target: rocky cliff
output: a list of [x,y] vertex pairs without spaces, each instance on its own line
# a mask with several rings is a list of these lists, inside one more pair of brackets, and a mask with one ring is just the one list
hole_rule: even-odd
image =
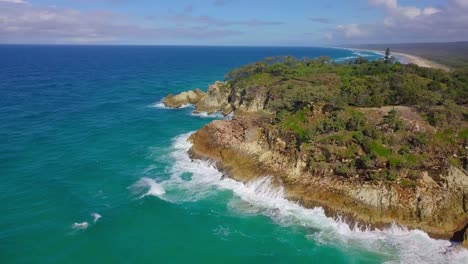
[[231,88],[227,82],[216,81],[215,83],[209,86],[206,93],[205,93],[198,89],[180,93],[177,95],[169,95],[162,100],[163,104],[167,107],[174,108],[178,108],[184,105],[191,104],[195,106],[194,112],[205,112],[209,114],[216,112],[221,112],[226,116],[233,112],[235,110],[246,112],[257,112],[265,109],[265,104],[267,97],[266,93],[252,95],[247,93],[245,90],[238,91]]
[[276,184],[283,186],[288,198],[308,207],[322,206],[329,216],[343,215],[350,222],[379,227],[396,222],[409,228],[421,229],[434,237],[463,241],[467,236],[468,214],[468,117],[467,99],[468,72],[442,72],[410,65],[389,64],[360,60],[347,64],[336,64],[325,58],[298,61],[290,57],[280,59],[272,58],[233,70],[226,75],[226,82],[217,82],[208,88],[207,93],[193,92],[168,97],[164,100],[165,106],[174,107],[189,103],[194,104],[197,112],[233,114],[234,118],[228,121],[215,121],[196,132],[190,139],[194,143],[190,152],[193,158],[211,159],[217,162],[218,168],[234,179],[245,182],[264,176],[273,176]]
[[196,104],[205,97],[205,93],[203,92],[199,89],[194,89],[196,90],[191,90],[175,95],[170,94],[164,98],[162,102],[166,107],[175,108],[179,108],[185,105],[190,104]]
[[396,222],[409,228],[424,230],[432,236],[437,238],[452,239],[457,231],[464,230],[468,220],[468,176],[465,171],[452,166],[444,175],[431,175],[426,171],[421,171],[421,179],[411,189],[398,184],[379,182],[366,182],[356,178],[344,178],[336,175],[331,171],[317,171],[308,166],[307,153],[296,148],[293,137],[279,134],[270,127],[267,118],[253,118],[248,116],[226,121],[215,121],[196,132],[190,139],[193,143],[191,154],[193,158],[205,158],[215,160],[221,170],[234,179],[245,182],[268,175],[274,176],[277,184],[283,185],[289,199],[296,201],[307,207],[323,206],[329,216],[346,216],[349,222],[354,222],[375,227],[382,227]]

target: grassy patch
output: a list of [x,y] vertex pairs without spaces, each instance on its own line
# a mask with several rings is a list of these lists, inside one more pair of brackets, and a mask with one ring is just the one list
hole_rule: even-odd
[[383,145],[380,141],[370,140],[369,145],[368,143],[368,148],[371,154],[372,154],[378,157],[383,157],[388,159],[392,153],[392,151]]

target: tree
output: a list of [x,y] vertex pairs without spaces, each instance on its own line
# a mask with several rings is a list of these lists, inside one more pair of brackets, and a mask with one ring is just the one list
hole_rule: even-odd
[[390,48],[387,48],[386,50],[384,59],[385,63],[389,63],[390,61]]
[[354,64],[365,64],[369,62],[366,58],[359,56],[359,57],[355,59]]

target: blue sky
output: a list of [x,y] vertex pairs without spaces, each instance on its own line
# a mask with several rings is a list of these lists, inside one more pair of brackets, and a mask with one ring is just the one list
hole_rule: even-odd
[[403,0],[330,0],[326,1],[284,0],[146,0],[0,0],[0,43],[105,44],[203,45],[234,45],[303,46],[332,45],[354,43],[387,43],[467,40],[468,32],[468,0],[429,0],[425,1]]

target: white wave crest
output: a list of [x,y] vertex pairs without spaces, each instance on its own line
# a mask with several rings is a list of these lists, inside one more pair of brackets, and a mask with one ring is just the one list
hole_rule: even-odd
[[102,216],[100,214],[96,213],[92,213],[91,215],[93,218],[93,223],[96,223]]
[[350,48],[342,48],[340,47],[336,49],[338,49],[347,50],[352,52],[352,54],[351,56],[343,57],[335,59],[336,62],[344,62],[344,61],[357,59],[359,57],[372,57],[376,56],[379,57],[383,57],[385,54],[383,52],[371,50],[356,49]]
[[163,101],[160,101],[150,105],[149,107],[153,108],[166,109],[180,109],[192,107],[194,106],[191,104],[185,104],[177,108],[166,107],[162,102]]
[[220,112],[216,112],[209,114],[206,112],[192,112],[191,115],[196,117],[205,118],[216,118],[220,119],[224,118],[224,115]]
[[87,222],[83,222],[79,223],[75,223],[72,225],[72,229],[77,230],[84,230],[88,228],[89,227],[89,223]]
[[[196,200],[201,199],[213,194],[220,189],[230,190],[236,195],[228,205],[234,210],[244,213],[265,214],[279,224],[288,226],[292,225],[301,226],[309,230],[307,237],[321,243],[337,245],[343,248],[366,250],[379,255],[389,263],[468,263],[468,250],[453,246],[450,241],[433,239],[421,230],[409,230],[395,224],[383,230],[372,230],[357,226],[351,227],[341,219],[333,219],[326,216],[322,208],[308,209],[286,199],[283,187],[274,184],[274,177],[267,176],[245,184],[225,177],[216,168],[212,162],[204,160],[191,160],[187,153],[191,145],[187,140],[191,133],[178,136],[174,139],[172,156],[174,163],[170,171],[172,178],[161,183],[167,189],[177,189],[178,195],[170,198],[179,201]],[[188,173],[192,175],[190,181],[184,180],[183,175]]]
[[157,102],[155,103],[154,103],[148,106],[152,108],[167,109],[171,109],[167,107],[161,102]]
[[344,57],[336,59],[334,60],[338,62],[343,61],[351,60],[356,59],[359,57],[357,56],[347,56],[349,57]]
[[161,198],[165,193],[165,191],[163,187],[154,180],[149,178],[143,177],[145,178],[142,178],[130,187],[130,188],[134,194],[139,195],[140,195],[140,199],[141,198],[148,196],[153,196]]

